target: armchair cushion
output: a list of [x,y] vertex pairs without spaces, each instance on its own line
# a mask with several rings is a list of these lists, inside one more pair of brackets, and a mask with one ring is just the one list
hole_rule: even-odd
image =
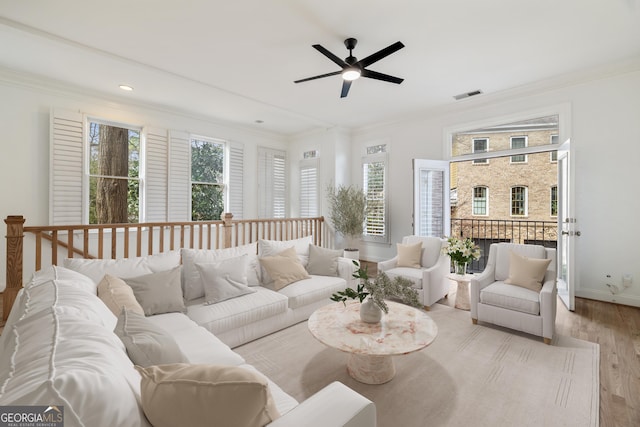
[[519,286],[536,292],[540,292],[547,269],[552,260],[550,259],[536,259],[526,257],[511,251],[510,256],[509,274],[508,278],[504,280],[504,283]]
[[418,268],[399,267],[384,271],[390,279],[394,279],[394,278],[399,276],[411,281],[414,285],[412,286],[418,289],[422,289],[423,285],[422,281],[423,275],[423,270]]
[[498,280],[480,291],[480,301],[481,303],[534,315],[540,315],[540,295],[538,291],[534,291],[523,287],[507,284]]
[[405,244],[397,243],[397,252],[398,256],[397,263],[397,267],[421,268],[422,242],[418,242],[413,244]]

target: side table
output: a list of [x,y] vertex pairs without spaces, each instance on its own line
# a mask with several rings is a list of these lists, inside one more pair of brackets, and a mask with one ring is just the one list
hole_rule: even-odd
[[461,275],[452,273],[447,276],[448,278],[457,282],[457,288],[455,304],[455,308],[466,310],[470,310],[469,284],[473,276],[469,274]]

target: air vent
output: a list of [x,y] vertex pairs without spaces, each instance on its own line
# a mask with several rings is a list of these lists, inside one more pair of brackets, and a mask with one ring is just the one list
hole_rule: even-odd
[[454,99],[459,100],[470,97],[478,95],[484,93],[480,90],[475,90],[473,91],[472,91],[454,96]]

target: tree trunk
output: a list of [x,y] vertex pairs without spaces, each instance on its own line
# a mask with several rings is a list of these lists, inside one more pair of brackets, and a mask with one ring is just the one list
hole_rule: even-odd
[[123,177],[123,179],[105,178],[97,178],[96,211],[98,223],[104,224],[115,223],[128,223],[128,205],[127,201],[128,189],[128,130],[121,128],[105,125],[101,125],[99,139],[100,143],[99,170],[100,175]]

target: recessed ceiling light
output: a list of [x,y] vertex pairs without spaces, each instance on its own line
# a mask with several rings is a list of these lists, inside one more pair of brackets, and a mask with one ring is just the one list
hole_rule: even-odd
[[119,88],[125,91],[133,91],[133,87],[130,87],[132,86],[121,84],[123,85],[119,85]]
[[478,95],[483,93],[482,90],[478,90],[480,89],[464,93],[457,95],[454,96],[454,99],[459,100],[470,97]]

